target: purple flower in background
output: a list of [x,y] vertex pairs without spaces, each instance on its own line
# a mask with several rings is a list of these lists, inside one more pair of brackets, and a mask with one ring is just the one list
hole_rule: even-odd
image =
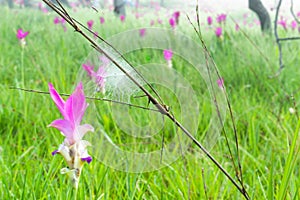
[[94,22],[93,20],[89,20],[87,23],[88,29],[92,30],[92,29]]
[[104,17],[100,17],[100,24],[103,24],[105,21]]
[[145,36],[146,30],[147,29],[143,28],[139,30],[139,34],[142,38],[143,37]]
[[55,17],[53,21],[54,24],[58,24],[62,22],[61,21],[59,17]]
[[297,14],[297,17],[300,18],[300,10]]
[[55,89],[51,83],[48,83],[50,95],[56,106],[62,115],[64,119],[58,119],[53,121],[49,126],[58,129],[65,137],[64,142],[60,145],[58,149],[52,152],[52,155],[61,154],[64,158],[68,165],[68,168],[61,169],[61,173],[64,174],[64,173],[69,174],[74,187],[77,188],[78,186],[79,179],[84,162],[90,163],[92,160],[92,158],[87,152],[86,146],[90,146],[90,143],[82,139],[85,134],[89,131],[94,131],[94,128],[88,124],[80,125],[83,116],[88,105],[85,100],[82,83],[78,84],[75,90],[65,102]]
[[172,68],[172,59],[173,53],[171,49],[165,49],[163,52],[164,58],[167,62],[169,68]]
[[213,21],[212,17],[210,15],[209,17],[208,15],[207,20],[208,25],[212,25]]
[[169,61],[170,60],[172,59],[173,54],[172,50],[165,49],[163,52],[163,53],[165,60]]
[[19,40],[25,39],[26,37],[29,33],[30,32],[25,32],[21,29],[19,29],[18,28],[17,33],[16,35]]
[[175,20],[176,24],[180,23],[179,22],[180,12],[179,11],[175,11],[172,16]]
[[286,20],[284,20],[281,16],[281,18],[278,22],[278,24],[282,26],[286,31],[287,29],[287,24]]
[[222,27],[217,27],[215,30],[215,34],[217,37],[221,37],[222,33]]
[[296,29],[298,25],[296,21],[294,19],[291,23],[291,27],[293,31],[294,30]]
[[224,88],[224,80],[225,79],[221,78],[217,80],[218,87],[222,89]]
[[227,15],[225,14],[221,14],[217,16],[216,20],[219,24],[220,23],[224,22],[225,23]]
[[176,27],[176,23],[174,18],[173,17],[169,19],[169,23],[173,29],[174,28]]
[[94,66],[89,64],[84,64],[82,65],[83,69],[87,72],[89,77],[95,82],[97,86],[97,90],[101,91],[104,95],[105,91],[105,77],[106,73],[105,71],[105,67],[108,63],[108,61],[103,58],[99,58],[102,60],[103,65],[99,67],[97,71],[94,71]]
[[161,19],[157,19],[157,23],[160,24],[162,24],[162,20]]
[[125,17],[126,16],[122,15],[120,17],[121,22],[124,22],[125,21]]
[[63,18],[61,18],[61,23],[63,26],[66,22],[67,21]]

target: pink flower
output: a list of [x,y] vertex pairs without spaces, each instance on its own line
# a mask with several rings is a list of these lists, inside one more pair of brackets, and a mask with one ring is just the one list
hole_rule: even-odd
[[172,50],[165,49],[163,52],[164,57],[166,61],[167,61],[171,60],[173,55]]
[[25,32],[21,29],[19,29],[18,28],[17,33],[16,35],[19,40],[25,39],[26,37],[29,33],[30,32]]
[[55,17],[53,21],[55,25],[56,24],[59,24],[61,21],[59,17]]
[[294,19],[291,23],[291,27],[293,31],[294,30],[296,29],[298,24],[297,23]]
[[94,22],[93,20],[89,20],[87,23],[88,29],[92,30],[92,29]]
[[286,31],[287,29],[287,24],[286,20],[282,17],[281,18],[277,23],[282,26]]
[[217,80],[217,85],[218,83],[219,88],[223,89],[224,87],[224,80],[225,79],[221,78]]
[[66,22],[67,21],[63,18],[59,19],[61,20],[61,24],[64,25]]
[[176,27],[176,23],[174,18],[173,17],[169,19],[169,23],[173,29],[174,28]]
[[84,162],[90,163],[92,161],[92,157],[88,153],[86,147],[91,145],[88,141],[82,140],[83,136],[89,131],[94,131],[94,128],[88,124],[80,125],[83,116],[88,105],[85,100],[82,83],[78,84],[75,90],[65,102],[62,98],[57,92],[51,83],[48,83],[50,95],[56,106],[62,115],[64,119],[58,119],[53,121],[49,126],[58,129],[65,137],[64,142],[60,145],[58,149],[52,152],[52,155],[61,154],[64,158],[68,165],[68,168],[61,169],[61,174],[68,174],[74,187],[77,188],[78,186],[79,179]]
[[97,90],[99,90],[103,93],[105,93],[105,76],[106,72],[105,71],[105,66],[109,63],[104,58],[100,58],[102,61],[103,65],[99,67],[97,71],[94,71],[94,66],[89,64],[84,64],[82,65],[83,69],[87,72],[89,77],[95,82],[97,86]]
[[140,36],[143,37],[145,36],[146,30],[145,28],[141,29],[139,31]]
[[100,22],[102,25],[105,21],[104,17],[100,17]]
[[297,14],[298,19],[300,16],[300,10]]
[[210,15],[209,17],[208,15],[207,20],[208,25],[212,25],[213,21],[212,17]]
[[217,27],[215,30],[215,34],[217,37],[221,37],[222,33],[222,27]]
[[218,15],[216,20],[219,24],[220,23],[224,22],[225,23],[227,15],[226,17],[226,14],[221,14],[219,15]]
[[179,11],[175,11],[172,16],[175,20],[176,24],[180,23],[179,22],[180,12]]
[[61,97],[57,92],[51,83],[49,83],[49,89],[51,97],[64,119],[58,119],[53,121],[49,126],[53,127],[57,129],[66,137],[65,142],[72,146],[75,143],[80,141],[85,134],[89,131],[93,131],[94,130],[92,126],[88,124],[80,125],[83,116],[88,105],[85,100],[82,83],[79,83],[76,88],[72,95],[65,101]]
[[125,21],[125,17],[126,16],[122,15],[120,17],[121,22],[124,22]]
[[157,19],[157,23],[162,24],[162,20],[161,19]]

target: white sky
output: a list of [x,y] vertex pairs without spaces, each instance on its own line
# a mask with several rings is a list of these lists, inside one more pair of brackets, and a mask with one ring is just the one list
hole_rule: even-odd
[[[241,9],[247,9],[248,7],[248,0],[199,0],[199,3],[200,7],[215,11],[238,11]],[[268,10],[269,12],[272,8],[276,8],[278,1],[279,0],[261,0],[262,2]],[[291,0],[282,0],[282,4],[281,6],[282,10],[289,11],[290,7]],[[294,11],[296,12],[300,11],[300,1],[298,0],[293,0],[294,2]]]

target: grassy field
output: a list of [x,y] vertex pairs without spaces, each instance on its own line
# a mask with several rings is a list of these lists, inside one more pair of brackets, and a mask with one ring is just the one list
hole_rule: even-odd
[[[197,148],[192,143],[182,158],[161,169],[144,173],[130,173],[111,168],[95,158],[91,164],[84,166],[77,194],[65,176],[60,174],[60,169],[66,166],[61,156],[51,156],[51,152],[57,148],[64,138],[55,130],[46,126],[54,120],[61,117],[49,96],[9,89],[11,87],[19,87],[47,91],[50,81],[60,93],[71,93],[79,79],[78,73],[92,49],[84,39],[68,27],[66,33],[60,25],[53,25],[54,13],[45,14],[39,11],[0,8],[0,71],[1,77],[0,92],[1,96],[0,105],[0,199],[75,199],[150,199],[242,199],[242,195],[209,159]],[[273,36],[262,35],[258,27],[248,28],[240,27],[246,34],[234,30],[234,24],[228,19],[222,39],[216,37],[213,30],[204,25],[202,29],[203,37],[224,81],[232,108],[238,134],[240,155],[244,183],[251,199],[300,199],[299,148],[299,120],[297,112],[291,113],[289,109],[293,108],[297,111],[300,97],[299,70],[299,43],[295,41],[283,43],[283,52],[285,68],[279,76],[270,79],[278,70],[278,51]],[[102,14],[106,21],[100,26],[98,19],[100,15],[90,10],[83,9],[73,14],[84,23],[90,19],[95,19],[95,29],[105,38],[124,31],[149,27],[151,19],[158,16],[149,13],[137,21],[130,10],[124,23],[106,10]],[[210,122],[212,102],[204,98],[210,98],[201,78],[195,74],[195,70],[176,55],[173,60],[173,68],[184,77],[195,91],[199,102],[199,123],[196,136],[200,141]],[[98,102],[103,129],[119,144],[132,142],[118,130],[111,114],[109,104]],[[220,135],[214,147],[210,149],[211,153],[233,177],[235,173],[223,135]],[[148,62],[164,64],[162,51],[143,50],[126,55],[129,60],[137,66]],[[192,28],[182,15],[176,31],[187,35],[201,44]],[[157,86],[158,91],[172,108],[175,114],[179,112],[176,102],[176,98]],[[229,136],[229,142],[233,150],[235,145],[229,112],[223,127]],[[15,35],[18,28],[31,32],[26,39],[27,43],[25,48],[21,47]],[[154,25],[163,28],[169,28],[167,14],[159,13],[163,23]],[[167,129],[166,142],[176,135],[170,123]],[[139,111],[133,114],[142,123],[147,124],[144,113]],[[279,30],[282,36],[297,34],[290,31]],[[90,141],[102,153],[105,149]],[[139,145],[141,152],[148,150]],[[125,145],[124,149],[130,150],[130,146]],[[163,139],[159,134],[155,140]],[[158,144],[148,148],[159,148]],[[202,21],[207,20],[204,14]]]

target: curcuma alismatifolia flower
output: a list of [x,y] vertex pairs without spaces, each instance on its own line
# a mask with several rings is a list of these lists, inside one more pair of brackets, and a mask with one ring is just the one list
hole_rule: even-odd
[[20,43],[23,48],[26,44],[25,38],[26,38],[29,33],[30,32],[24,32],[22,29],[18,29],[17,32],[16,36],[20,42]]
[[57,92],[51,83],[49,83],[49,91],[52,99],[63,117],[63,119],[57,119],[47,126],[53,127],[59,130],[65,137],[65,139],[58,149],[52,152],[52,155],[61,154],[64,158],[68,166],[67,168],[62,168],[61,173],[69,176],[74,187],[77,188],[78,186],[79,179],[84,162],[90,163],[92,161],[92,157],[88,153],[86,148],[91,145],[88,141],[82,140],[83,136],[89,131],[94,131],[94,128],[88,124],[80,125],[83,116],[88,105],[85,100],[82,83],[78,84],[75,90],[65,102]]
[[109,59],[104,56],[100,56],[100,58],[98,58],[102,61],[102,65],[100,65],[97,71],[94,71],[94,66],[88,63],[82,65],[83,68],[87,73],[89,77],[97,86],[96,90],[102,92],[100,93],[105,94],[105,84],[106,80],[105,78],[106,74],[106,70],[105,69],[109,63]]
[[173,53],[171,49],[165,49],[163,52],[164,57],[167,62],[169,68],[172,68],[172,59]]

